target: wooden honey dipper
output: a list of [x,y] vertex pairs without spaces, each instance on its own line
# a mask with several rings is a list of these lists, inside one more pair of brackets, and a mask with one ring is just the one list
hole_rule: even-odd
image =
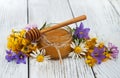
[[40,35],[44,33],[58,28],[66,26],[70,24],[78,22],[86,19],[86,15],[81,15],[83,16],[79,16],[68,20],[57,24],[47,28],[40,30],[39,30],[36,28],[30,29],[27,33],[26,31],[25,38],[31,41],[35,41],[39,39]]

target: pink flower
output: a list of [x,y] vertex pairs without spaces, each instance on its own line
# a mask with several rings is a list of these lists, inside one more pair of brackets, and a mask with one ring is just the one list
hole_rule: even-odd
[[37,28],[38,26],[35,24],[29,24],[24,28],[28,31],[33,28]]
[[108,43],[108,49],[111,53],[111,55],[113,58],[117,58],[119,52],[118,47],[117,47],[111,43]]

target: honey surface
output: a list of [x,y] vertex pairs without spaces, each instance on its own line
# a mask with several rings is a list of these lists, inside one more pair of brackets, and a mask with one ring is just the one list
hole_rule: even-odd
[[55,42],[53,43],[58,42],[63,42],[68,40],[69,38],[70,37],[71,37],[69,32],[67,30],[63,29],[58,29],[45,33],[46,38],[51,42]]

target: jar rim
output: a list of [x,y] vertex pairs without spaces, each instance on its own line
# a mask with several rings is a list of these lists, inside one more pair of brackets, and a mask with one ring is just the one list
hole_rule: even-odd
[[[68,38],[69,36],[69,39],[65,41],[61,42],[54,42],[58,44],[59,43],[60,44],[65,43],[72,40],[72,30],[69,26],[65,26],[65,27],[58,28],[58,29],[62,29],[61,28],[66,30],[66,32],[67,30],[69,34],[64,35],[59,37],[60,36],[54,36],[50,37],[55,39],[56,37],[56,39],[59,38],[66,38],[67,37]],[[54,43],[49,40],[47,38],[43,33],[41,36],[42,43],[43,42],[47,44],[49,44]],[[54,24],[55,24],[55,23],[54,22]],[[50,25],[50,24],[49,23],[49,25]],[[43,39],[44,39],[44,40],[43,41]]]

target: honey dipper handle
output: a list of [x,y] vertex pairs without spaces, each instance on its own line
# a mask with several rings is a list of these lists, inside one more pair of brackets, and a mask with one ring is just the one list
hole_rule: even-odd
[[55,29],[66,26],[70,24],[78,22],[86,19],[86,15],[81,15],[83,16],[79,16],[69,20],[62,22],[47,28],[41,30],[40,32],[41,34]]

